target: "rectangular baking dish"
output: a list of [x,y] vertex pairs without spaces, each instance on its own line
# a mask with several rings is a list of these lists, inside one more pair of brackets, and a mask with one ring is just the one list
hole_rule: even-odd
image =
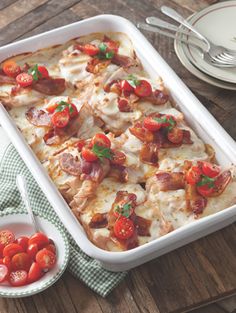
[[[191,126],[204,141],[212,145],[216,151],[217,161],[224,167],[229,166],[236,161],[236,143],[225,131],[191,92],[181,80],[162,58],[147,40],[130,21],[121,17],[112,15],[101,15],[43,33],[0,48],[0,61],[8,57],[25,52],[33,51],[50,46],[63,43],[73,38],[95,32],[102,32],[113,31],[126,33],[132,41],[137,54],[150,76],[155,78],[158,74],[162,77],[166,86],[169,90],[179,109],[184,113],[187,120]],[[12,142],[48,199],[57,214],[78,245],[86,254],[100,262],[104,268],[113,271],[121,271],[130,269],[206,235],[236,221],[236,205],[214,214],[203,218],[191,224],[186,225],[164,236],[144,245],[128,251],[120,252],[111,252],[103,250],[97,247],[89,241],[83,229],[60,194],[44,169],[24,139],[22,135],[9,115],[3,106],[4,105],[0,105],[0,123],[9,136]]]

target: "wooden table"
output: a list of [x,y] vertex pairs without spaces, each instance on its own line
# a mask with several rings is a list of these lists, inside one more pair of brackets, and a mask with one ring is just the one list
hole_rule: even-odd
[[[0,313],[6,313],[61,313],[73,313],[77,312],[88,313],[128,312],[132,313],[147,312],[154,313],[183,312],[213,302],[236,292],[236,224],[170,253],[131,271],[126,279],[105,299],[98,296],[77,280],[67,273],[52,287],[38,295],[23,299],[0,299]],[[151,15],[161,16],[159,8],[164,4],[173,7],[186,17],[194,12],[218,1],[210,0],[116,0],[82,0],[0,0],[0,45],[36,34],[63,25],[102,13],[109,13],[121,15],[134,22],[143,21],[146,16]],[[181,65],[175,54],[172,40],[158,35],[145,32],[147,37],[163,57],[183,80],[206,107],[232,136],[236,138],[235,120],[236,116],[235,105],[236,92],[219,89],[197,79]],[[204,308],[197,309],[194,313],[215,313],[232,312],[236,306],[235,297],[227,300],[212,304]]]

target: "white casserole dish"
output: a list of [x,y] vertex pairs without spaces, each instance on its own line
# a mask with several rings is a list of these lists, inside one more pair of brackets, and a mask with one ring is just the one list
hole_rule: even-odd
[[[74,23],[0,48],[0,62],[8,57],[25,52],[34,51],[49,46],[66,42],[67,40],[94,32],[102,32],[113,31],[123,32],[127,34],[133,42],[136,51],[147,72],[153,77],[160,75],[163,79],[167,88],[169,89],[177,105],[184,114],[187,120],[191,126],[204,141],[212,145],[216,151],[217,161],[224,167],[229,167],[232,163],[236,163],[236,143],[225,131],[197,99],[139,31],[132,23],[122,17],[111,15],[102,15]],[[113,271],[122,271],[132,268],[208,234],[236,221],[236,205],[214,214],[203,218],[195,222],[182,227],[166,235],[144,245],[128,251],[120,252],[111,252],[103,250],[95,246],[87,237],[83,229],[60,194],[44,169],[27,144],[4,107],[0,104],[0,122],[2,126],[8,134],[12,142],[27,165],[59,217],[82,250],[91,257],[101,262],[102,266],[107,269]]]

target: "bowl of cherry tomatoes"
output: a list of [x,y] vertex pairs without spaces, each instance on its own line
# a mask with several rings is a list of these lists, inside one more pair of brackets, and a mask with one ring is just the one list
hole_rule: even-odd
[[40,214],[35,215],[40,231],[35,233],[32,226],[28,221],[28,214],[22,211],[20,212],[0,212],[0,296],[5,297],[23,297],[38,293],[55,283],[66,269],[69,259],[69,243],[63,227],[56,220],[48,218]]

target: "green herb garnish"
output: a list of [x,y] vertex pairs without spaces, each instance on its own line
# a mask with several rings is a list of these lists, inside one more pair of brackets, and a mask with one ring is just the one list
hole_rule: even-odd
[[31,74],[33,78],[35,81],[39,80],[40,77],[41,79],[42,75],[38,68],[38,64],[36,64],[28,70],[28,74]]
[[206,185],[210,188],[214,187],[214,183],[215,181],[214,179],[209,177],[205,175],[201,175],[201,179],[197,184],[197,186],[202,186]]
[[135,75],[131,74],[130,73],[126,79],[130,85],[134,88],[140,84],[140,80],[138,80],[138,79]]
[[100,52],[105,53],[107,48],[107,45],[103,42],[101,43],[100,43],[98,47],[99,47]]
[[74,111],[74,109],[70,103],[64,101],[60,101],[58,104],[57,109],[56,107],[55,112],[61,112],[67,108],[68,106],[69,110],[69,113],[73,113]]
[[115,53],[113,52],[115,51],[107,51],[107,45],[103,42],[98,45],[100,46],[98,46],[100,51],[98,55],[96,56],[100,59],[112,59]]
[[92,148],[92,151],[102,162],[104,158],[111,159],[112,159],[112,152],[110,148],[103,147],[98,145],[99,144],[94,144]]
[[114,55],[114,52],[112,51],[108,52],[106,52],[105,57],[107,59],[112,59]]
[[130,214],[131,204],[129,203],[125,203],[123,207],[120,207],[119,204],[116,208],[115,212],[116,212],[121,215],[127,218],[131,215]]
[[168,120],[166,116],[163,117],[159,117],[161,118],[156,117],[152,118],[156,121],[161,124],[169,123],[168,124],[170,125],[166,126],[166,130],[169,131],[176,125],[175,119],[174,121],[173,117],[169,117]]

